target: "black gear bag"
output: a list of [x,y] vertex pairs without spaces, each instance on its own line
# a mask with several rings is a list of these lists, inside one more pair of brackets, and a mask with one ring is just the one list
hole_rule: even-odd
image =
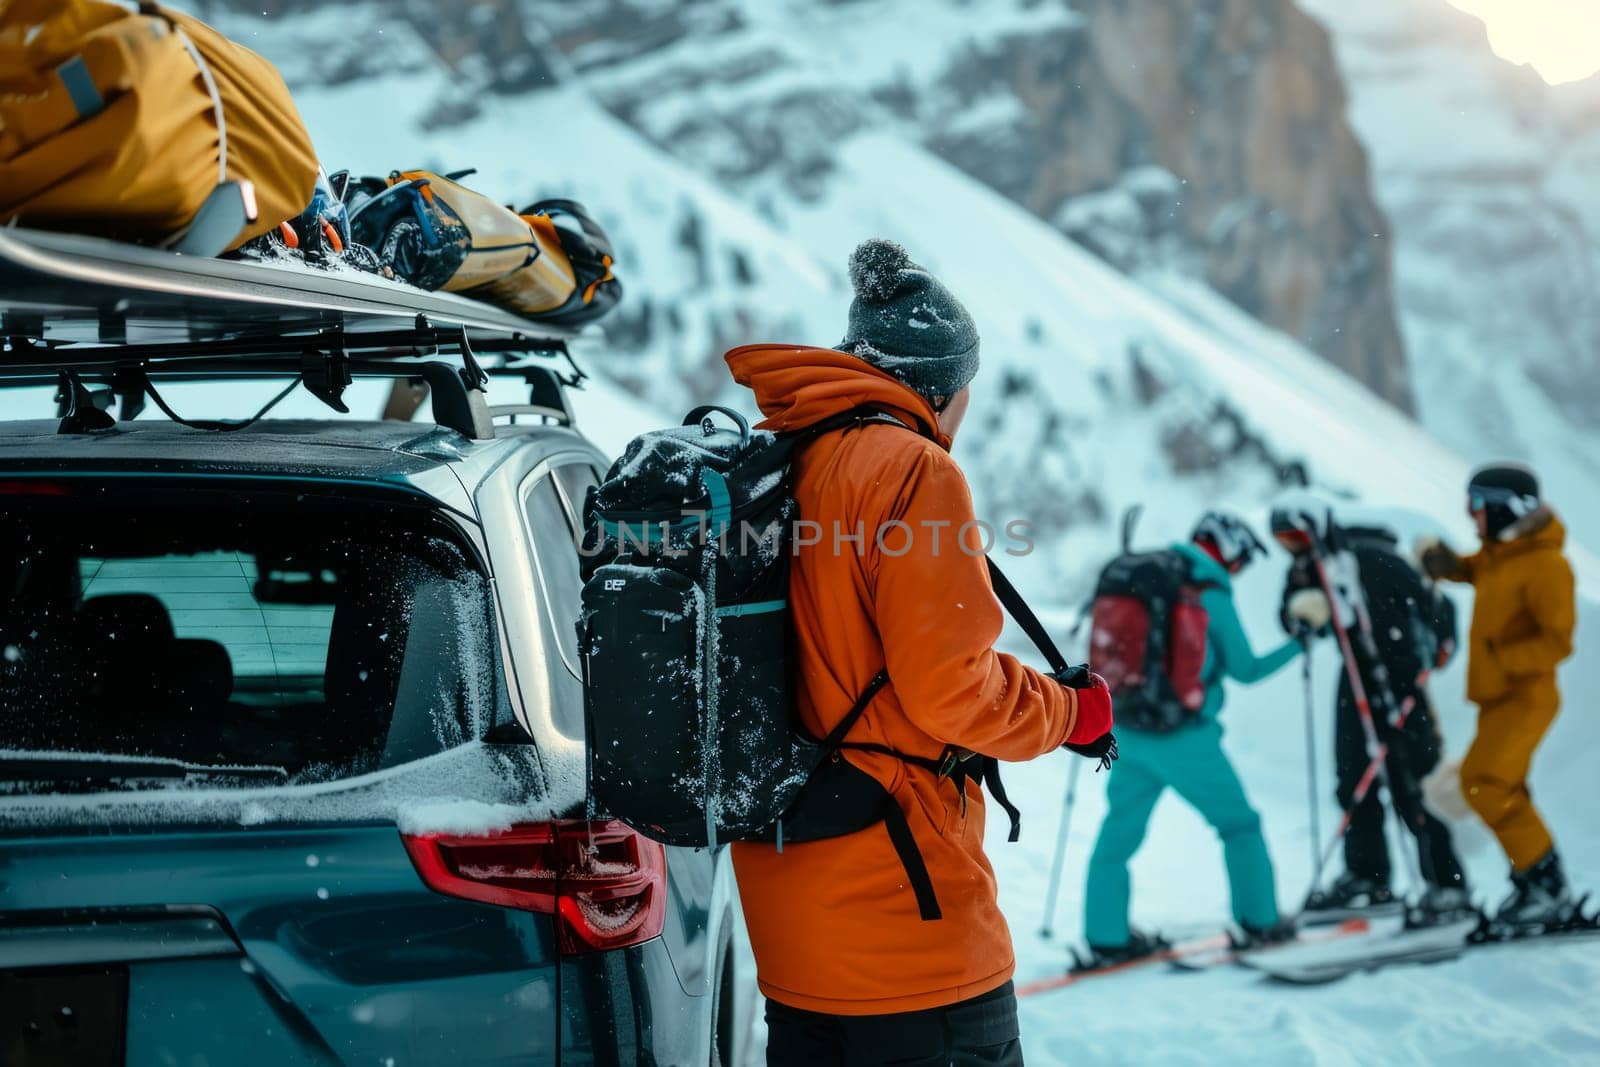
[[[873,747],[846,741],[848,733],[889,678],[880,671],[826,738],[811,738],[797,725],[787,593],[796,512],[789,467],[796,449],[819,436],[877,420],[905,425],[873,409],[851,411],[790,435],[753,431],[737,412],[709,406],[690,411],[682,426],[637,437],[584,502],[582,613],[578,625],[584,668],[590,795],[600,807],[647,836],[671,845],[702,846],[736,840],[807,841],[853,833],[884,821],[903,862],[925,918],[939,918],[932,887],[899,807],[877,781],[840,756],[841,749]],[[984,757],[924,759],[884,749],[887,753],[953,779],[960,790],[969,776],[981,780],[1011,816],[1015,841],[1019,817],[1004,796],[995,761]],[[1035,618],[991,563],[992,580],[999,598],[1064,676],[1068,667]],[[719,411],[735,422],[738,430],[721,429],[710,417]]]

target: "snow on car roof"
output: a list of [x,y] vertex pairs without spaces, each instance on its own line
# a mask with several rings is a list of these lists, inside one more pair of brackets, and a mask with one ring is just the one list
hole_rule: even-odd
[[172,461],[187,467],[268,469],[284,473],[349,474],[374,476],[415,474],[465,457],[468,453],[518,439],[512,435],[485,442],[473,442],[430,424],[344,420],[266,420],[241,430],[225,433],[194,429],[161,419],[145,419],[118,425],[114,430],[91,434],[58,434],[56,420],[0,421],[0,437],[9,463],[16,465],[32,460],[85,464],[100,461],[131,462],[154,460]]

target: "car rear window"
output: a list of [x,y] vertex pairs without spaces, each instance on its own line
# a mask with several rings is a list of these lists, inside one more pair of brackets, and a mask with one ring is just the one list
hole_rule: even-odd
[[328,490],[28,481],[0,487],[0,789],[15,792],[151,787],[204,780],[211,785],[307,782],[346,777],[431,754],[483,733],[506,702],[486,578],[452,527],[428,508],[394,498],[355,498]]

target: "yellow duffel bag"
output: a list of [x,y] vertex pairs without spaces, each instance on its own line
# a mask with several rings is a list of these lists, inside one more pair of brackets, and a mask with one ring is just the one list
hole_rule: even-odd
[[426,171],[395,171],[386,178],[366,178],[354,183],[346,199],[353,240],[371,249],[396,276],[424,289],[456,292],[532,318],[577,327],[599,319],[620,301],[621,288],[612,271],[613,253],[609,238],[582,206],[571,200],[545,200],[516,212],[459,183],[471,170],[442,175]]
[[176,244],[218,187],[233,188],[246,205],[241,230],[210,251],[232,248],[300,214],[310,200],[319,165],[309,135],[278,72],[269,62],[190,16],[147,3],[137,10],[101,0],[12,0],[0,3],[0,221],[157,244]]

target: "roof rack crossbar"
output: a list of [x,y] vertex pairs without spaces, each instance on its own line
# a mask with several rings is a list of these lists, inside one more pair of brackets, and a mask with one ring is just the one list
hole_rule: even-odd
[[[301,364],[281,359],[250,360],[226,359],[211,367],[200,361],[187,361],[177,367],[161,364],[142,367],[113,364],[78,368],[61,368],[39,365],[16,369],[25,372],[0,377],[0,386],[57,386],[58,413],[67,434],[107,428],[116,422],[105,410],[114,392],[122,398],[124,414],[135,395],[138,407],[143,404],[146,377],[165,381],[191,382],[300,376]],[[447,360],[435,358],[411,361],[348,359],[339,364],[348,378],[420,378],[428,384],[435,423],[481,441],[495,436],[485,391],[467,386],[461,367]],[[110,389],[92,390],[86,385],[89,381],[112,384]]]
[[491,405],[488,409],[491,418],[509,418],[514,424],[518,416],[526,416],[537,417],[561,425],[567,425],[570,421],[570,415],[565,409],[555,408],[534,404],[511,404],[507,405]]
[[[355,331],[336,323],[316,332],[169,343],[54,345],[25,336],[7,335],[0,350],[0,387],[55,384],[63,398],[58,415],[71,433],[115,423],[104,410],[112,396],[121,398],[123,419],[134,417],[144,405],[146,377],[193,381],[294,374],[300,376],[308,391],[336,411],[349,413],[342,394],[356,376],[421,378],[429,385],[435,422],[475,439],[493,438],[494,428],[485,393],[491,375],[517,375],[530,385],[530,404],[545,408],[568,423],[572,418],[561,392],[563,386],[578,386],[585,377],[562,339],[529,335],[475,332],[463,326],[438,328],[420,314],[410,329]],[[87,406],[90,395],[80,383],[85,377],[108,382],[104,405]],[[514,359],[535,355],[565,359],[568,371],[565,375],[547,364]],[[103,336],[116,337],[115,324]],[[446,362],[448,352],[460,362]]]

